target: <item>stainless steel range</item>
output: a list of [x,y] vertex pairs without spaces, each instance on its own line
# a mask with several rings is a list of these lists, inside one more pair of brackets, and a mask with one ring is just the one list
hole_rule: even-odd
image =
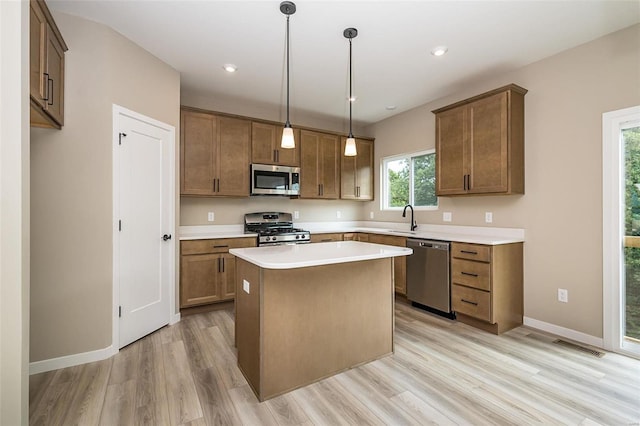
[[293,227],[292,217],[291,213],[277,212],[264,212],[260,213],[253,213],[245,214],[245,233],[258,233],[258,246],[262,246],[305,243],[310,243],[310,233],[311,232]]

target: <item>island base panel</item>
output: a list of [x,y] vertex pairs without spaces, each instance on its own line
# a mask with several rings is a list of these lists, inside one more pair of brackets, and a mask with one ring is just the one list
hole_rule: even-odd
[[[284,270],[260,269],[260,294],[238,292],[238,343],[239,365],[260,400],[264,400],[327,377],[339,372],[392,353],[393,349],[393,259],[388,259],[371,260]],[[260,323],[257,327],[259,335],[260,352],[243,347],[245,341],[255,341],[255,330],[250,340],[240,335],[245,331],[241,326],[244,309],[255,309],[255,302],[243,303],[242,298],[254,299],[260,303]],[[251,372],[256,364],[255,358],[261,358],[257,361],[260,371],[258,381]],[[238,279],[239,286],[243,279],[239,274]],[[251,354],[245,357],[244,352],[250,350]],[[256,329],[254,318],[251,328]]]

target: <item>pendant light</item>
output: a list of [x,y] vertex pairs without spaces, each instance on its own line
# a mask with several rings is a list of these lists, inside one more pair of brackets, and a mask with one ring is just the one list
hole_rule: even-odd
[[293,131],[289,119],[289,23],[290,15],[294,14],[296,10],[296,7],[294,3],[290,1],[284,1],[280,3],[280,11],[286,15],[286,75],[287,93],[286,116],[286,120],[283,131],[281,143],[281,147],[287,149],[295,148],[295,143]]
[[353,28],[346,28],[343,33],[344,37],[349,39],[349,111],[349,133],[348,137],[346,141],[344,155],[347,156],[356,156],[357,154],[355,139],[352,132],[352,105],[354,101],[352,90],[352,39],[358,35],[357,29]]

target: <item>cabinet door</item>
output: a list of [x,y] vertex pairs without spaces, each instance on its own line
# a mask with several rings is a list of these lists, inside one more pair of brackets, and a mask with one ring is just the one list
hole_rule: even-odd
[[280,147],[283,129],[283,126],[279,126],[272,124],[256,122],[252,122],[251,151],[251,163],[280,165],[293,166],[300,166],[300,131],[294,128],[294,137],[296,144],[296,148],[290,149],[284,149]]
[[340,199],[365,200],[373,200],[373,143],[370,141],[356,139],[357,156],[349,157],[343,155],[346,142],[346,138],[342,136],[340,153],[341,163],[340,176],[341,188]]
[[276,151],[277,129],[276,125],[257,122],[252,122],[251,147],[251,162],[261,164],[276,164]]
[[322,134],[320,138],[320,148],[319,159],[320,163],[319,167],[321,175],[321,191],[320,198],[327,199],[335,199],[339,198],[339,191],[340,177],[339,172],[340,152],[339,154],[340,144],[338,135]]
[[235,269],[236,259],[234,255],[226,253],[226,254],[221,255],[222,261],[222,265],[220,279],[220,300],[229,300],[234,299],[235,295],[236,276]]
[[468,109],[470,158],[469,169],[470,179],[468,193],[481,193],[508,192],[508,186],[508,95],[506,91],[469,104]]
[[47,99],[45,103],[45,109],[54,121],[61,126],[64,124],[64,49],[56,37],[51,27],[47,24],[47,32],[46,65],[48,77],[46,92],[47,94]]
[[[406,257],[404,256],[394,257],[394,287],[396,292],[401,294],[406,295]],[[396,246],[406,247],[406,238],[404,237],[384,235],[374,234],[369,234],[369,242],[373,243]]]
[[300,143],[301,155],[300,198],[320,198],[320,185],[318,165],[318,159],[320,143],[320,136],[317,132],[301,131]]
[[438,196],[443,195],[453,195],[466,193],[465,186],[465,182],[467,171],[466,159],[467,151],[465,147],[466,141],[466,110],[464,106],[463,106],[436,114],[436,193]]
[[249,180],[250,176],[249,162],[250,154],[250,144],[251,122],[247,120],[223,117],[218,117],[219,137],[219,157],[215,163],[217,166],[217,171],[216,175],[219,180],[219,184],[218,190],[214,195],[235,196],[249,196],[250,184]]
[[188,111],[181,111],[181,195],[214,195],[215,185],[214,163],[217,147],[217,119],[213,115]]
[[277,164],[282,165],[298,167],[300,166],[300,129],[293,129],[296,147],[292,149],[286,149],[280,148],[281,138],[282,138],[283,126],[278,126],[276,134],[276,146]]
[[45,61],[46,33],[46,19],[37,2],[30,1],[30,6],[30,96],[37,104],[44,108],[46,95],[45,91],[47,82],[45,72],[46,72]]
[[181,257],[180,301],[181,308],[215,302],[220,300],[220,285],[221,255],[217,254],[208,254],[204,255],[190,255]]

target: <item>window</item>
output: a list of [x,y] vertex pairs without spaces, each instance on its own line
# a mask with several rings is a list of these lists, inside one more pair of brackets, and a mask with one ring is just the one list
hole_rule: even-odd
[[411,204],[418,209],[437,209],[437,198],[435,194],[435,154],[434,150],[383,158],[382,163],[382,183],[381,210],[400,210],[407,204]]

